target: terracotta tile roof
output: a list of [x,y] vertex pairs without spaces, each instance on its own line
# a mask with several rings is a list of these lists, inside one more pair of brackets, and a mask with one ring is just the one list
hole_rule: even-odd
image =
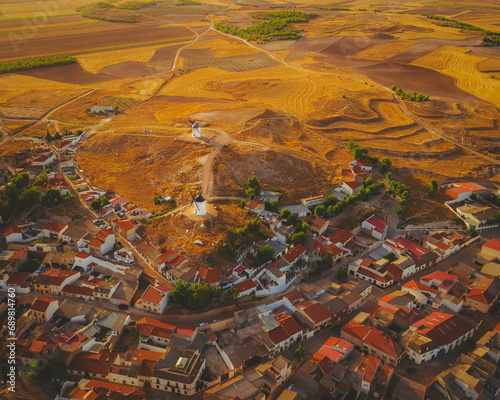
[[144,360],[153,361],[157,362],[162,356],[165,353],[142,349],[137,349],[134,353],[131,359],[134,363],[134,361],[141,362]]
[[421,277],[420,281],[422,282],[426,282],[430,283],[432,280],[436,280],[440,282],[442,282],[446,280],[453,282],[454,282],[459,279],[458,278],[457,276],[446,273],[442,271],[436,271],[432,273],[425,276]]
[[336,244],[332,243],[328,244],[325,244],[324,238],[322,236],[318,236],[315,240],[313,246],[313,250],[318,253],[321,254],[328,252],[332,252],[332,257],[334,258],[343,253],[343,250],[339,248]]
[[303,254],[306,252],[306,248],[302,245],[298,244],[285,254],[283,257],[287,262],[291,264],[292,263]]
[[373,215],[365,221],[374,226],[374,230],[377,232],[382,234],[384,232],[386,225],[387,224],[385,220],[380,217],[376,215]]
[[71,284],[68,284],[64,286],[65,287],[61,290],[61,294],[76,294],[85,296],[89,297],[93,297],[94,295],[93,289],[86,287],[79,286]]
[[114,235],[114,232],[109,229],[105,228],[103,229],[101,229],[96,235],[96,237],[100,239],[105,241],[107,237]]
[[169,264],[174,267],[176,266],[185,260],[187,258],[183,256],[178,254],[171,250],[168,251],[160,255],[159,259],[160,259],[162,263],[166,263]]
[[331,316],[330,312],[321,304],[319,303],[315,303],[308,307],[307,307],[303,310],[306,315],[315,323],[319,323],[331,317]]
[[462,182],[458,183],[454,183],[455,187],[446,190],[446,194],[455,199],[457,199],[459,195],[459,194],[468,192],[473,191],[471,192],[484,190],[487,189],[483,187],[470,182]]
[[494,302],[497,297],[498,293],[500,289],[498,282],[494,279],[490,278],[483,278],[471,285],[471,289],[467,295],[467,297],[478,302],[488,305]]
[[175,333],[183,336],[190,337],[196,332],[197,328],[197,326],[189,325],[178,325],[175,330]]
[[492,249],[496,251],[500,251],[500,240],[495,238],[490,240],[482,246]]
[[362,380],[365,382],[370,383],[374,380],[377,369],[382,361],[378,359],[372,355],[369,355],[364,358],[359,366],[358,365],[357,371],[362,372],[363,376]]
[[407,284],[402,285],[403,288],[406,288],[434,294],[434,295],[438,295],[439,291],[423,284],[417,281],[412,280],[412,281],[405,283]]
[[251,210],[258,210],[265,206],[265,204],[256,200],[252,200],[245,205],[245,208]]
[[166,292],[159,289],[155,287],[150,285],[143,294],[141,298],[142,301],[146,301],[154,304],[159,305],[164,298]]
[[16,223],[12,225],[5,229],[4,233],[5,237],[6,237],[14,233],[21,233],[29,227],[29,225],[24,223]]
[[301,299],[304,299],[305,295],[304,297],[303,293],[298,290],[296,290],[284,296],[286,298],[293,304]]
[[[145,393],[141,390],[137,388],[104,381],[93,380],[89,380],[83,388],[87,390],[97,388],[104,388],[115,392],[119,392],[127,396],[132,394],[142,396],[145,398]],[[136,400],[138,399],[133,399]]]
[[313,222],[310,227],[311,230],[318,232],[327,224],[329,223],[329,221],[322,218],[315,218]]
[[285,315],[280,317],[276,318],[280,324],[281,326],[289,336],[292,336],[304,330],[302,328],[300,325],[292,316]]
[[54,221],[49,221],[44,225],[43,229],[51,232],[55,232],[59,233],[64,229],[68,226],[67,225]]
[[271,341],[276,345],[284,341],[288,340],[289,336],[285,330],[280,326],[268,332],[268,335]]
[[238,284],[234,286],[238,291],[240,293],[248,291],[248,290],[256,288],[256,283],[251,279],[249,279],[245,281]]
[[138,333],[145,336],[151,336],[151,335],[168,339],[170,339],[176,327],[174,325],[168,324],[152,318],[145,317],[136,323]]
[[201,266],[198,272],[199,276],[203,278],[207,284],[211,284],[220,282],[220,280],[218,268],[212,268],[204,266]]
[[26,280],[30,275],[29,273],[25,272],[14,272],[10,274],[8,279],[6,283],[16,286],[22,286],[26,281]]
[[430,338],[437,346],[443,346],[454,341],[468,332],[474,329],[474,325],[464,320],[457,315],[438,312],[433,312],[428,316],[412,325],[416,332]]
[[41,297],[36,299],[35,300],[32,304],[30,308],[34,311],[45,312],[49,306],[52,302],[57,302],[57,300],[46,297]]
[[114,222],[115,226],[125,232],[128,232],[136,228],[140,223],[138,220],[134,219],[124,219],[126,220],[121,220]]
[[359,274],[373,279],[377,281],[382,283],[386,283],[391,281],[394,279],[386,273],[384,276],[380,276],[376,274],[368,269],[367,268],[359,267],[357,271]]
[[356,189],[361,186],[361,185],[355,182],[343,182],[343,184],[344,184],[352,189],[352,190]]
[[100,353],[84,352],[75,355],[67,367],[68,370],[72,370],[87,373],[93,373],[101,375],[108,375],[110,369],[114,362],[118,356],[118,353],[113,353],[106,349]]
[[85,259],[92,256],[90,255],[92,254],[87,253],[82,251],[75,255],[75,258]]
[[340,243],[344,245],[345,244],[352,240],[354,236],[351,232],[345,229],[336,229],[334,232],[327,237],[331,242],[336,243]]
[[97,237],[93,239],[88,243],[90,245],[88,246],[100,247],[105,244],[104,241]]

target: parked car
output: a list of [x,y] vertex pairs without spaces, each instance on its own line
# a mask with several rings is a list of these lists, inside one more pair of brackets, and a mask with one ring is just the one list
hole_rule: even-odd
[[95,220],[92,222],[96,225],[99,225],[102,221],[98,219],[96,220]]

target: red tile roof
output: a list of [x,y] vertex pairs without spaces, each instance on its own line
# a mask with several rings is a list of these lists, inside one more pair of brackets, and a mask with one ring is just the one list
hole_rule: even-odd
[[93,373],[101,375],[108,375],[110,368],[118,356],[118,353],[113,353],[106,349],[104,349],[101,353],[85,352],[78,353],[71,361],[67,366],[68,370],[77,371],[87,373]]
[[64,229],[68,226],[67,225],[54,221],[49,221],[44,225],[43,229],[47,230],[51,232],[55,232],[59,233]]
[[432,280],[436,280],[440,282],[447,280],[452,281],[450,282],[454,282],[459,279],[458,278],[457,276],[446,273],[442,271],[436,271],[432,273],[425,276],[421,277],[420,281],[422,282],[426,282],[430,283]]
[[245,205],[245,208],[251,210],[258,210],[265,206],[265,204],[256,200],[252,200]]
[[141,298],[142,301],[146,301],[154,304],[159,305],[164,298],[164,293],[156,289],[155,287],[150,285],[143,294]]
[[288,339],[290,335],[288,335],[286,331],[280,326],[268,332],[268,335],[271,341],[276,345]]
[[350,320],[347,325],[345,325],[340,329],[344,332],[371,346],[376,348],[385,353],[396,358],[397,358],[402,354],[403,350],[400,345],[387,336],[384,336],[382,332],[375,328],[358,324]]
[[355,182],[343,182],[346,186],[350,187],[352,190],[356,189],[361,186],[361,185]]
[[[145,393],[141,390],[135,387],[127,386],[109,382],[103,381],[94,380],[90,380],[85,384],[84,389],[88,390],[98,388],[104,388],[114,392],[119,392],[127,396],[131,395],[142,396],[145,398]],[[134,398],[134,400],[139,400],[135,398]]]
[[31,306],[31,310],[35,311],[44,312],[46,311],[49,306],[52,302],[57,302],[57,300],[46,297],[42,297],[35,299]]
[[344,356],[344,354],[324,345],[313,355],[313,361],[317,360],[321,361],[322,357],[320,356],[324,356],[326,357],[332,362],[336,363],[342,360]]
[[412,327],[418,333],[426,336],[439,346],[443,346],[452,342],[475,328],[472,324],[464,320],[457,315],[438,312],[434,312],[425,318],[413,324]]
[[128,232],[136,228],[140,223],[138,220],[134,219],[127,219],[123,220],[120,220],[115,222],[115,226],[125,232]]
[[340,243],[344,245],[353,239],[354,235],[349,231],[345,229],[337,229],[331,234],[327,237],[331,242],[336,243]]
[[311,230],[318,232],[326,225],[324,224],[329,224],[329,221],[322,218],[315,218],[313,222],[310,227]]
[[373,215],[365,221],[374,226],[374,230],[379,233],[383,233],[387,224],[385,220],[380,217],[376,215]]
[[107,237],[114,235],[114,232],[109,229],[105,228],[103,229],[101,229],[96,235],[96,237],[100,239],[105,241]]
[[178,254],[171,250],[168,251],[160,255],[159,259],[160,259],[162,263],[166,263],[171,265],[174,267],[176,266],[185,260],[187,258],[183,256]]
[[92,254],[87,253],[82,251],[77,254],[76,254],[75,258],[85,259],[92,256],[90,255]]
[[8,279],[6,283],[16,286],[22,286],[26,281],[26,280],[30,275],[29,273],[25,272],[14,272],[10,274]]
[[205,283],[210,284],[216,283],[220,282],[220,280],[218,268],[212,268],[204,266],[201,266],[198,272],[200,277],[202,277],[205,281]]
[[319,254],[323,254],[327,252],[331,252],[332,253],[332,257],[334,258],[343,253],[343,250],[338,247],[335,243],[325,244],[325,240],[322,236],[318,236],[315,240],[313,246],[313,250]]
[[500,240],[495,238],[490,240],[482,246],[492,249],[496,251],[500,251]]
[[306,315],[316,324],[320,323],[325,320],[331,317],[331,316],[330,312],[321,304],[319,303],[315,303],[308,307],[307,307],[303,310]]
[[446,194],[455,199],[457,199],[459,195],[459,194],[468,192],[481,191],[487,189],[483,187],[469,182],[461,182],[459,183],[453,183],[457,187],[451,188],[446,190]]
[[197,328],[197,326],[189,325],[178,325],[175,330],[175,333],[180,335],[188,337],[192,337],[195,332],[196,332]]
[[168,324],[152,318],[145,317],[136,323],[137,328],[137,332],[141,335],[147,336],[151,336],[151,335],[168,339],[170,339],[176,327],[173,325]]
[[306,248],[302,245],[298,244],[285,254],[283,257],[289,264],[293,263],[293,262],[306,252]]
[[5,229],[4,233],[5,237],[6,237],[14,233],[21,233],[29,227],[29,225],[24,223],[16,223],[12,225]]
[[304,297],[303,293],[298,290],[296,290],[284,296],[286,298],[293,304],[301,299],[304,299],[305,295]]
[[287,315],[282,315],[284,316],[278,317],[276,318],[278,322],[279,322],[281,326],[289,336],[292,336],[302,331],[304,331],[303,330],[299,323],[291,316]]
[[89,246],[100,247],[105,244],[104,241],[96,237],[89,242]]
[[401,287],[406,288],[434,294],[434,295],[438,295],[439,291],[423,284],[417,281],[411,280],[413,281],[408,282]]
[[248,290],[256,288],[256,283],[251,279],[249,279],[245,281],[238,284],[234,286],[238,291],[240,293],[248,291]]

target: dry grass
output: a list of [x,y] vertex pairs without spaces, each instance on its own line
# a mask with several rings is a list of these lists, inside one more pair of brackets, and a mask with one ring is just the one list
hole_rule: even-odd
[[414,61],[410,64],[438,71],[456,78],[456,86],[461,89],[477,97],[488,101],[497,106],[500,106],[500,82],[496,79],[492,78],[490,74],[481,73],[476,65],[485,60],[485,58],[467,54],[469,50],[465,48],[460,48],[448,46],[443,46]]
[[[189,199],[188,186],[198,184],[201,179],[202,164],[197,160],[207,154],[208,150],[197,143],[181,141],[171,136],[162,135],[148,136],[137,130],[136,134],[116,134],[105,132],[96,134],[86,141],[77,154],[79,164],[91,182],[101,188],[113,190],[141,206],[156,209],[153,205],[154,193],[168,193],[177,200],[179,205]],[[184,171],[184,175],[180,175],[180,171]]]
[[213,57],[216,58],[230,57],[235,56],[251,54],[262,53],[260,51],[245,44],[241,41],[236,39],[232,39],[221,35],[217,35],[217,37],[211,40],[198,41],[190,45],[185,49],[210,49],[214,51]]
[[403,41],[399,42],[391,42],[383,43],[372,46],[367,49],[355,53],[348,57],[360,59],[377,60],[384,60],[399,54],[407,50],[412,44],[416,43],[416,41]]
[[20,151],[34,149],[38,147],[38,144],[27,140],[14,140],[10,140],[5,142],[0,146],[0,156],[7,157],[15,154]]
[[[107,66],[117,64],[123,62],[132,61],[145,63],[155,54],[156,50],[168,46],[162,45],[156,45],[154,46],[150,46],[120,50],[94,53],[82,55],[76,57],[82,68],[92,73],[99,73],[101,69]],[[174,46],[179,45],[176,43],[171,45]]]
[[13,2],[6,2],[2,4],[2,11],[3,13],[2,18],[22,18],[49,15],[62,15],[75,13],[75,8],[89,4],[88,0],[69,0],[50,3],[46,3],[35,0],[27,0],[29,1]]

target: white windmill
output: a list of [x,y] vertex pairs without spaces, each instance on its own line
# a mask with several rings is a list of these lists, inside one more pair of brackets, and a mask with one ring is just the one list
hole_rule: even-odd
[[200,192],[198,195],[194,195],[191,193],[192,200],[190,205],[194,203],[194,213],[201,216],[206,214],[207,213],[206,208],[206,201]]
[[192,125],[192,137],[196,138],[200,138],[201,136],[201,128],[200,124],[196,121],[194,121],[194,122]]

